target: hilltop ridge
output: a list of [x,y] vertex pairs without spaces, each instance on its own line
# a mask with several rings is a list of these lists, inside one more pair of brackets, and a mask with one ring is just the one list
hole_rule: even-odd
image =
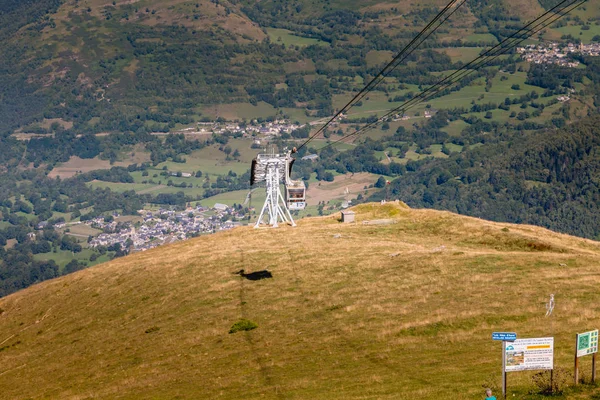
[[[533,227],[491,222],[445,212],[410,209],[402,203],[369,204],[354,207],[357,223],[340,224],[339,215],[302,219],[296,228],[264,229],[240,228],[139,253],[34,286],[0,299],[0,384],[3,398],[222,398],[327,399],[370,398],[469,399],[480,394],[482,385],[499,384],[499,347],[489,339],[492,330],[516,330],[521,337],[555,335],[557,366],[570,366],[572,333],[598,326],[597,290],[600,243]],[[531,388],[528,373],[511,375],[511,390],[524,399]],[[244,318],[259,325],[253,331],[228,333],[233,324]],[[552,324],[544,316],[544,303],[552,292],[557,302]],[[242,269],[247,273],[269,271],[273,278],[250,280],[235,273]],[[580,391],[571,393],[566,398],[583,398]]]

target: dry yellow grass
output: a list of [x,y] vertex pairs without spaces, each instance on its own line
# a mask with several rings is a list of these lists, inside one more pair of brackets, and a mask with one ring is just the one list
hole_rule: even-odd
[[[340,224],[335,216],[301,220],[297,228],[261,229],[242,228],[154,249],[31,287],[0,300],[0,398],[121,399],[157,398],[206,399],[220,398],[311,399],[480,399],[482,386],[492,378],[499,383],[500,344],[491,341],[491,331],[516,331],[520,337],[556,336],[556,365],[571,366],[573,333],[600,326],[598,296],[600,243],[554,233],[537,227],[495,223],[431,210],[412,210],[400,203],[383,205],[368,204],[355,207],[357,224]],[[526,394],[531,388],[528,373],[509,374],[510,388],[520,399],[535,398]],[[252,282],[232,273],[241,269],[251,272],[269,269],[274,278]],[[228,335],[229,328],[242,317],[259,324],[256,330]],[[553,320],[544,318],[544,303],[551,292],[557,297]],[[564,398],[589,398],[594,389],[588,387],[585,392],[573,393]],[[392,224],[366,226],[362,221],[388,219]]]

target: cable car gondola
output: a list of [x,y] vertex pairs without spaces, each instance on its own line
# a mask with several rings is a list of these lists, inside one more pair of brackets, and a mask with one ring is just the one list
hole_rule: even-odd
[[284,184],[286,188],[285,195],[285,199],[287,206],[289,210],[301,210],[305,209],[306,205],[306,188],[304,182],[301,180],[296,181],[291,179],[291,175],[292,169],[295,159],[291,157],[291,154],[288,154],[287,171]]
[[306,206],[306,200],[305,193],[306,189],[303,181],[298,181],[288,180],[285,185],[286,186],[285,199],[289,210],[303,210]]

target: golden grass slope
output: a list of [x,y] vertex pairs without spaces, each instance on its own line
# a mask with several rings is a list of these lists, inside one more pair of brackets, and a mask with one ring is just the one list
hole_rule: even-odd
[[[495,223],[431,210],[413,210],[400,203],[357,205],[357,224],[340,224],[334,216],[301,220],[297,228],[263,229],[241,228],[154,249],[34,286],[0,300],[0,398],[5,399],[345,399],[481,399],[482,385],[500,384],[500,344],[491,340],[491,331],[516,331],[520,337],[556,336],[556,366],[571,366],[573,334],[600,326],[599,284],[600,244],[534,227]],[[520,399],[529,398],[531,372],[509,374],[509,390]],[[247,273],[268,269],[274,278],[252,282],[232,273],[243,268]],[[228,334],[230,327],[242,317],[259,324],[256,330]],[[552,319],[545,318],[545,300],[554,292],[557,304]],[[590,398],[594,387],[569,392],[565,398]],[[384,219],[389,224],[375,225],[362,222]]]

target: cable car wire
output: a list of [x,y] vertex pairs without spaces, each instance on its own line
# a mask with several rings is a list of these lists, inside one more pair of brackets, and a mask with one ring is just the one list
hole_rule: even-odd
[[[472,61],[412,99],[411,99],[401,106],[405,111],[417,105],[430,99],[442,90],[448,87],[474,72],[481,66],[494,60],[505,53],[505,50],[510,50],[528,38],[534,35],[547,26],[565,15],[573,9],[578,7],[582,4],[587,0],[577,0],[554,13],[553,10],[569,0],[564,0],[543,14],[535,20],[532,21],[518,31],[514,33],[495,46],[491,48]],[[533,27],[528,27],[533,24],[537,21],[536,20],[544,18],[544,20]],[[518,36],[521,31],[527,31],[531,34],[523,36]],[[512,39],[512,43],[503,48],[503,43]],[[437,90],[433,93],[423,97],[429,90]],[[476,63],[472,68],[466,70],[472,63]],[[565,13],[562,12],[573,5],[573,7]],[[546,24],[547,20],[552,18],[556,19]],[[445,82],[448,78],[454,79],[453,81]],[[455,77],[460,71],[462,75]],[[578,1],[582,2],[580,4],[574,4]],[[539,25],[543,25],[542,27],[538,29]],[[423,100],[417,101],[420,97]],[[478,58],[483,60],[477,61]],[[492,55],[491,53],[496,49]],[[547,16],[549,14],[553,15]]]
[[[538,17],[522,28],[467,64],[416,96],[397,107],[389,111],[382,117],[377,120],[366,125],[357,131],[345,136],[318,149],[321,150],[372,129],[382,121],[399,112],[401,110],[404,112],[409,109],[430,99],[442,90],[452,85],[472,73],[483,64],[487,63],[494,60],[525,40],[529,38],[583,4],[588,0],[575,0],[554,14],[553,12],[556,8],[571,0],[564,0],[554,7]],[[512,39],[516,39],[510,45],[501,49],[493,55],[488,54],[494,49]],[[553,14],[549,17],[545,18],[544,22],[538,24],[532,29],[528,29],[528,27],[551,13]],[[455,75],[461,72],[474,63],[477,63],[474,67],[455,79]],[[515,38],[516,35],[525,30],[531,33]],[[436,91],[426,96],[423,95],[435,89]],[[545,22],[549,19],[553,19],[549,22]],[[445,82],[450,78],[450,82]],[[483,61],[477,61],[483,58]],[[536,28],[542,25],[539,29]]]
[[[383,69],[358,93],[341,109],[328,121],[296,149],[298,150],[306,145],[322,132],[341,115],[349,110],[383,81],[389,74],[395,70],[397,66],[410,56],[415,49],[432,34],[468,0],[460,0],[460,3],[448,14],[444,18],[444,14],[456,4],[459,0],[452,0],[435,16],[433,20],[428,23],[426,27],[421,30]],[[433,29],[427,33],[428,29],[442,18],[444,19]]]

